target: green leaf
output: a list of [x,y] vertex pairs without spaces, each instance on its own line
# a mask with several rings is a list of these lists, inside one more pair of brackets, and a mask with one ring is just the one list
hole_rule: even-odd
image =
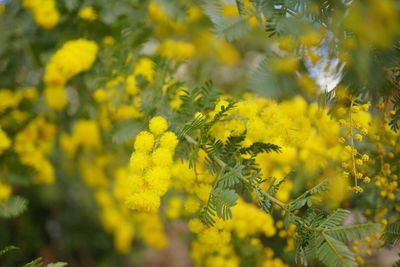
[[17,196],[13,196],[6,202],[2,204],[0,204],[0,217],[5,218],[13,218],[18,216],[21,214],[26,210],[27,206],[27,200],[21,197]]
[[222,7],[220,3],[215,1],[209,1],[205,7],[205,12],[210,19],[214,23],[213,32],[219,35],[225,35],[226,39],[230,41],[237,39],[250,30],[250,26],[248,22],[244,18],[240,16],[230,17],[224,17],[222,14]]
[[122,120],[114,125],[110,132],[112,141],[116,144],[120,144],[133,139],[137,134],[143,127],[143,122],[134,120]]
[[229,188],[236,184],[240,182],[242,177],[242,172],[244,168],[244,166],[240,164],[238,164],[233,167],[228,169],[228,171],[223,174],[219,179],[219,183],[222,187],[223,188]]
[[67,266],[67,263],[63,262],[57,262],[53,263],[50,263],[45,266],[47,267],[62,267]]
[[327,180],[323,180],[323,181],[315,186],[309,190],[310,195],[315,195],[323,192],[327,190],[329,185],[329,181]]
[[1,256],[9,252],[10,251],[14,250],[18,250],[19,248],[15,246],[9,245],[11,246],[7,246],[1,250],[0,251],[0,256]]
[[216,194],[215,195],[215,206],[218,217],[222,218],[223,220],[227,220],[232,218],[232,216],[231,207],[235,205],[238,198],[238,196],[234,190],[226,189],[222,190]]
[[354,255],[350,250],[343,242],[339,241],[328,235],[322,233],[322,238],[320,235],[317,239],[322,239],[322,241],[316,252],[318,259],[328,267],[349,267],[358,266],[355,260]]
[[312,188],[308,190],[298,197],[298,198],[291,202],[290,207],[290,211],[293,211],[302,208],[306,203],[308,207],[312,207],[312,203],[311,196],[318,194],[326,190],[328,190],[327,189],[329,185],[329,181],[328,180],[324,180]]
[[385,245],[390,247],[394,246],[400,242],[400,222],[394,222],[396,223],[392,223],[388,224],[386,228],[382,237],[382,238],[385,243]]
[[257,142],[256,142],[251,145],[251,146],[243,148],[240,149],[240,153],[244,154],[249,153],[255,156],[260,153],[268,153],[275,152],[279,153],[281,150],[281,148],[277,145],[269,143]]
[[366,223],[364,224],[351,225],[343,226],[338,226],[330,229],[324,230],[324,234],[325,233],[334,238],[343,242],[348,242],[361,239],[366,235],[370,233],[375,231],[379,231],[380,227],[380,224],[374,223]]
[[334,227],[340,224],[350,213],[350,211],[342,209],[339,208],[330,214],[320,223],[319,227],[323,228],[327,228],[329,229]]
[[41,267],[42,265],[42,258],[38,258],[34,260],[22,266],[25,267]]

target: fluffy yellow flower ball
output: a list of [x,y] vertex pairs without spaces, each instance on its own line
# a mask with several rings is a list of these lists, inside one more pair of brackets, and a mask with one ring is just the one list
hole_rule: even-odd
[[168,123],[166,119],[160,116],[156,116],[151,119],[149,124],[149,128],[152,133],[157,136],[165,132],[168,127]]
[[171,151],[175,151],[175,149],[178,143],[178,139],[176,135],[172,132],[171,131],[167,131],[161,136],[160,143],[160,147],[163,148],[167,149]]
[[126,202],[126,204],[130,209],[135,210],[153,213],[157,211],[160,205],[160,197],[157,195],[151,192],[143,192],[139,193],[136,193],[132,195],[127,197]]
[[139,152],[146,153],[146,154],[150,153],[153,148],[154,142],[154,135],[149,132],[146,131],[142,131],[136,136],[134,146],[135,150]]
[[78,14],[78,15],[81,19],[89,21],[93,21],[97,19],[97,15],[96,12],[93,7],[87,6],[88,7],[83,7],[79,9]]
[[140,174],[149,167],[151,160],[150,161],[150,156],[147,154],[139,152],[133,152],[130,159],[130,167],[131,171],[135,174]]

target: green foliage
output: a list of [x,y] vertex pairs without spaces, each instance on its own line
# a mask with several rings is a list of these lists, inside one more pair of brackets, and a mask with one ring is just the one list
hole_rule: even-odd
[[322,262],[324,265],[333,267],[342,266],[357,266],[353,252],[346,246],[347,242],[359,240],[369,233],[380,230],[380,225],[371,223],[354,225],[349,225],[341,226],[342,221],[351,213],[343,209],[338,209],[325,216],[321,211],[316,210],[307,214],[301,219],[297,219],[297,230],[298,235],[297,240],[297,259],[304,263],[316,261]]
[[22,266],[25,267],[62,267],[67,266],[67,263],[63,262],[57,262],[53,263],[43,264],[43,262],[42,258],[38,258]]
[[[270,59],[276,55],[267,55],[264,59],[253,71],[248,82],[252,91],[259,95],[265,96],[273,98],[281,98],[294,96],[294,92],[295,82],[293,78],[287,75],[278,75],[274,73],[270,66]],[[268,87],[265,85],[268,84]],[[271,50],[271,54],[273,53]]]
[[305,192],[290,203],[290,207],[289,210],[292,211],[302,208],[303,206],[307,204],[308,208],[312,206],[312,202],[311,197],[315,195],[319,194],[327,190],[328,188],[329,182],[328,180],[324,180],[318,184]]
[[325,234],[323,234],[317,238],[317,243],[320,243],[316,252],[316,257],[323,263],[327,266],[338,267],[346,267],[357,266],[353,253],[350,250],[344,243],[337,240]]
[[215,221],[214,217],[217,216],[224,220],[232,219],[232,214],[231,207],[235,205],[238,197],[234,190],[226,189],[217,189],[210,194],[209,199],[206,206],[200,214],[200,218],[205,224],[210,226],[214,225]]
[[18,248],[18,247],[10,245],[11,246],[6,246],[6,247],[0,250],[0,256],[2,256],[9,252],[10,251],[19,249]]
[[396,132],[400,129],[399,123],[400,119],[400,91],[397,95],[393,96],[392,102],[393,104],[393,109],[394,113],[391,117],[389,124],[392,130]]
[[369,223],[364,223],[366,224],[353,225],[339,226],[335,227],[325,230],[325,232],[336,239],[341,241],[344,242],[349,242],[355,240],[359,240],[364,236],[372,232],[377,231],[381,228],[379,224]]
[[319,227],[323,228],[327,228],[329,229],[334,227],[338,225],[346,218],[347,218],[350,213],[350,211],[342,209],[337,209],[326,217],[320,224]]
[[383,235],[382,238],[384,241],[386,246],[392,247],[394,246],[400,242],[400,222],[395,222],[387,225],[387,227],[386,227]]
[[9,218],[13,218],[18,216],[24,212],[27,208],[27,204],[28,204],[27,200],[19,196],[12,196],[7,201],[7,202],[0,204],[0,217],[8,219]]
[[[219,1],[207,1],[205,8],[205,12],[213,23],[214,26],[213,31],[218,35],[224,35],[228,41],[231,41],[237,39],[250,30],[250,26],[247,21],[242,16],[232,17],[225,18],[222,14],[222,7]],[[239,4],[238,5],[238,11],[242,14],[244,11],[244,6]]]
[[263,153],[280,152],[280,147],[277,145],[269,143],[258,142],[254,142],[251,146],[247,147],[244,147],[240,149],[240,153],[244,154],[248,153],[252,155],[253,157],[260,153]]
[[116,144],[120,144],[130,140],[143,128],[143,123],[142,121],[132,120],[124,120],[117,122],[112,128],[110,132],[110,133],[112,141]]
[[233,167],[228,167],[228,170],[222,174],[219,178],[217,182],[220,187],[223,188],[230,188],[241,181],[242,177],[242,173],[244,166],[240,164],[238,164]]

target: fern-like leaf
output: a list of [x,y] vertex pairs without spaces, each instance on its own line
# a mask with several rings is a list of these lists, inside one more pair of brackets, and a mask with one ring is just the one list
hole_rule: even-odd
[[205,7],[205,12],[210,19],[214,23],[213,31],[218,35],[224,35],[228,41],[234,40],[242,36],[242,35],[250,30],[250,26],[247,21],[243,17],[239,16],[231,17],[223,17],[222,7],[219,1],[210,1]]
[[400,243],[400,222],[394,222],[396,223],[392,223],[388,224],[386,228],[382,237],[382,238],[385,243],[385,245],[391,247],[399,243]]
[[13,218],[18,216],[24,212],[26,210],[27,206],[27,200],[21,197],[17,196],[13,196],[6,202],[0,205],[0,217],[5,218]]
[[110,131],[111,139],[115,144],[120,144],[130,140],[143,128],[143,123],[139,121],[131,120],[124,120],[115,124]]
[[342,209],[339,208],[330,214],[320,223],[319,227],[323,228],[327,228],[330,229],[340,224],[350,213],[350,211]]
[[242,148],[240,149],[240,153],[245,154],[249,153],[253,156],[255,156],[260,153],[268,153],[275,152],[279,153],[281,150],[281,148],[277,145],[269,143],[257,142],[256,142],[251,145],[252,146]]
[[221,188],[229,188],[236,184],[240,182],[242,177],[242,172],[244,168],[244,166],[240,164],[238,164],[232,168],[228,168],[230,169],[222,175],[219,179],[219,185],[223,187]]
[[343,242],[348,242],[361,239],[366,235],[370,233],[375,231],[379,231],[380,228],[380,224],[374,223],[366,223],[364,224],[350,225],[334,227],[330,229],[324,230],[324,234],[325,233],[334,238]]
[[316,251],[317,258],[328,267],[349,267],[358,266],[355,260],[354,255],[346,245],[342,242],[326,234],[322,234],[322,236],[317,238],[322,241],[320,245]]
[[227,190],[222,190],[217,194],[215,196],[215,204],[217,215],[224,220],[232,219],[232,214],[231,207],[235,205],[238,198],[238,195],[234,192],[236,191],[232,190],[226,189]]

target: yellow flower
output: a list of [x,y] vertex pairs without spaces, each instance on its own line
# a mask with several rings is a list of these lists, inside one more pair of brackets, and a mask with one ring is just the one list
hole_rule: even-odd
[[169,219],[176,219],[180,216],[182,204],[182,200],[181,199],[177,197],[172,197],[174,198],[169,199],[166,211],[166,214]]
[[160,116],[156,116],[151,119],[149,124],[149,128],[152,133],[157,136],[160,135],[165,132],[168,127],[168,123],[166,119]]
[[0,181],[0,203],[3,202],[7,201],[11,195],[12,191],[12,189],[8,184],[4,184],[6,183]]
[[11,145],[11,141],[5,131],[0,128],[0,154],[5,150],[9,148]]
[[172,59],[179,60],[183,60],[189,58],[193,56],[195,52],[195,48],[192,44],[185,42],[181,41],[177,41],[170,39],[168,39],[159,45],[158,49],[157,49],[161,56]]
[[141,58],[137,63],[134,69],[133,74],[136,75],[140,75],[144,77],[150,83],[154,81],[154,76],[155,74],[154,69],[154,65],[153,61],[147,58]]
[[30,10],[37,24],[46,29],[51,29],[58,24],[60,15],[57,9],[55,0],[23,0],[22,4],[24,8]]
[[118,252],[122,254],[128,254],[131,250],[131,245],[134,235],[134,230],[131,224],[127,222],[123,221],[119,221],[117,229],[116,229],[114,237],[114,241],[115,247]]
[[14,94],[12,91],[5,89],[0,89],[0,100],[1,98],[0,105],[0,113],[8,109],[9,108],[14,108],[18,106],[20,102],[21,99],[19,95],[18,94]]
[[149,132],[146,131],[142,131],[136,136],[134,144],[134,147],[136,151],[142,152],[147,154],[151,152],[153,148],[154,142],[154,135]]
[[46,66],[44,77],[44,82],[49,86],[56,86],[60,87],[64,86],[67,81],[74,76],[82,72],[90,69],[94,62],[97,54],[98,48],[97,44],[93,41],[88,40],[84,39],[78,39],[76,40],[68,41],[52,56],[50,60]]
[[0,4],[0,15],[5,13],[6,9],[5,5],[4,4]]
[[133,153],[132,154],[130,160],[130,165],[131,171],[135,174],[140,174],[150,166],[150,156],[147,154],[138,151]]
[[93,21],[97,19],[97,15],[96,12],[93,7],[90,6],[79,8],[78,15],[81,19],[89,21]]
[[148,192],[139,192],[141,193],[136,193],[131,195],[127,197],[126,202],[126,204],[130,209],[139,211],[148,212],[152,213],[157,211],[160,205],[160,200],[159,196],[154,193]]
[[170,150],[163,148],[158,148],[154,150],[152,154],[152,161],[153,165],[158,166],[160,166],[171,167],[173,162],[173,155]]
[[174,151],[178,143],[178,139],[176,135],[172,132],[171,131],[167,131],[161,136],[160,143],[160,148],[165,148],[171,151]]
[[46,87],[44,91],[44,95],[46,103],[50,108],[56,111],[60,111],[64,109],[67,103],[67,95],[66,90],[62,87]]
[[114,44],[115,43],[115,39],[111,36],[105,36],[102,41],[104,45],[109,46]]
[[83,148],[88,149],[97,149],[101,147],[100,131],[97,122],[93,120],[78,120],[75,124],[73,132],[73,137],[78,145],[81,145]]
[[139,91],[139,89],[137,85],[136,78],[134,75],[129,75],[126,80],[126,84],[125,88],[126,92],[130,95],[136,95]]
[[142,113],[142,112],[135,107],[130,105],[122,105],[120,106],[119,106],[115,113],[113,117],[113,119],[118,120],[116,121],[127,119],[134,119],[141,118],[143,114]]
[[277,73],[284,74],[291,74],[295,72],[298,69],[299,59],[293,56],[286,56],[288,57],[276,58],[271,60],[271,69]]

